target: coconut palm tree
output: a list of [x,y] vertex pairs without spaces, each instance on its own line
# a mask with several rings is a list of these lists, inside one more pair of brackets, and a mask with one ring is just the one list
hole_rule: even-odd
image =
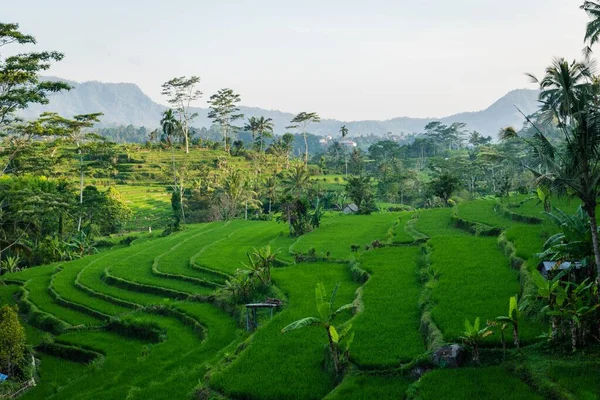
[[261,116],[257,120],[258,135],[259,145],[259,149],[261,153],[264,151],[264,139],[268,137],[272,137],[274,127],[271,118],[265,118]]
[[249,121],[244,125],[243,130],[251,132],[252,136],[252,141],[253,147],[255,144],[255,140],[257,132],[259,131],[258,120],[256,117],[251,117],[247,120]]
[[586,26],[586,31],[584,41],[586,44],[586,48],[584,49],[584,53],[589,55],[591,52],[591,47],[596,43],[597,43],[600,37],[600,2],[596,1],[584,1],[581,7],[588,15],[591,19]]
[[282,181],[284,188],[284,194],[294,197],[300,197],[306,194],[311,185],[310,176],[305,166],[301,164],[298,164],[291,168],[286,176]]
[[[543,111],[555,116],[565,141],[559,145],[553,144],[540,129],[527,116],[527,121],[536,129],[532,139],[520,138],[532,146],[535,163],[527,167],[537,176],[538,183],[548,186],[553,194],[564,195],[568,193],[577,197],[582,201],[584,209],[589,218],[598,283],[600,283],[600,247],[598,243],[598,230],[596,218],[597,199],[600,194],[600,111],[597,105],[599,100],[598,91],[589,66],[576,62],[568,63],[561,59],[555,59],[551,66],[547,68],[545,77],[539,81],[541,90],[540,97]],[[515,130],[509,128],[502,132],[501,139],[520,137]]]
[[549,122],[556,118],[560,127],[568,124],[572,115],[581,112],[579,98],[585,95],[589,88],[592,75],[592,71],[590,65],[584,62],[579,62],[575,61],[569,62],[563,58],[554,58],[550,66],[546,68],[544,77],[540,80],[532,74],[526,74],[531,78],[533,83],[539,84],[541,91],[539,99],[542,104],[542,111],[545,118],[545,122]]
[[268,209],[268,213],[271,214],[272,210],[272,205],[273,201],[277,195],[278,187],[278,181],[276,176],[269,176],[264,182],[264,192],[267,197],[269,201]]

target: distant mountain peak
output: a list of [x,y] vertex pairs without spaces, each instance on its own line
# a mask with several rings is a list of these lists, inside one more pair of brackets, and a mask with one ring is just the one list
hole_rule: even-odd
[[[76,82],[50,76],[43,79],[65,81],[74,87],[71,91],[51,95],[49,105],[33,105],[19,114],[25,118],[31,119],[46,111],[53,111],[68,117],[79,114],[102,112],[101,124],[105,126],[127,125],[142,126],[153,129],[158,126],[162,113],[167,107],[156,103],[135,84],[126,82],[108,83],[96,81]],[[345,124],[352,135],[386,135],[389,131],[395,134],[422,132],[425,125],[431,120],[439,120],[445,123],[466,122],[468,130],[476,130],[485,135],[495,136],[500,129],[507,126],[521,127],[525,119],[518,110],[527,115],[536,111],[539,107],[537,90],[523,89],[516,89],[509,92],[488,107],[479,111],[465,112],[441,118],[422,118],[400,117],[384,120],[341,121],[333,119],[325,119],[320,123],[311,125],[310,130],[314,134],[337,136],[341,125]],[[294,115],[282,111],[243,106],[239,107],[246,117],[263,116],[273,118],[276,133],[282,134]],[[198,115],[193,125],[199,127],[209,127],[211,123],[207,116],[207,108],[194,108]]]

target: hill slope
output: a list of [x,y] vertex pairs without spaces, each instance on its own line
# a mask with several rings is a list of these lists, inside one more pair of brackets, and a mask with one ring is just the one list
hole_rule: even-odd
[[[162,112],[166,107],[153,101],[137,85],[129,83],[105,83],[94,81],[79,83],[56,78],[46,78],[51,80],[59,79],[70,83],[73,87],[72,91],[53,95],[48,106],[35,105],[22,112],[21,116],[29,119],[35,117],[44,111],[54,111],[66,116],[96,112],[103,112],[102,125],[131,125],[153,128],[157,126]],[[484,110],[472,112],[466,112],[440,118],[444,123],[461,122],[467,123],[469,129],[475,129],[486,135],[494,137],[500,128],[510,125],[520,127],[525,120],[514,106],[518,107],[527,115],[537,110],[537,90],[518,89],[510,92]],[[341,121],[333,119],[324,119],[321,123],[311,125],[311,133],[323,135],[337,135],[341,125],[346,124],[352,136],[373,134],[381,136],[391,132],[395,134],[420,132],[427,123],[437,118],[422,118],[399,117],[382,121],[373,120],[351,121]],[[243,106],[240,108],[246,117],[257,116],[265,116],[273,119],[276,133],[282,134],[294,115],[286,112]],[[204,108],[194,108],[198,115],[194,125],[198,127],[209,127],[211,123],[207,116],[208,110]]]

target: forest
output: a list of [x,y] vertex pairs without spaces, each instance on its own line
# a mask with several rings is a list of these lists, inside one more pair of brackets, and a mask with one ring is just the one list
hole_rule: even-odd
[[197,127],[191,104],[202,96],[199,76],[175,77],[159,86],[169,105],[154,127],[100,127],[101,112],[67,117],[47,111],[35,119],[21,119],[19,112],[34,104],[51,104],[52,95],[72,89],[66,82],[44,80],[41,75],[65,56],[57,51],[18,51],[33,48],[37,39],[21,30],[17,22],[0,24],[0,398],[43,399],[441,399],[600,399],[600,250],[596,212],[600,186],[600,91],[592,54],[600,35],[600,2],[586,1],[581,8],[589,17],[582,61],[553,58],[541,77],[529,76],[540,89],[538,112],[523,116],[524,126],[504,126],[495,138],[484,136],[464,123],[430,122],[413,134],[355,135],[344,125],[328,136],[312,135],[310,126],[322,120],[316,111],[302,111],[291,118],[284,134],[276,134],[270,117],[245,117],[240,110],[241,95],[226,87],[208,97],[210,127]]

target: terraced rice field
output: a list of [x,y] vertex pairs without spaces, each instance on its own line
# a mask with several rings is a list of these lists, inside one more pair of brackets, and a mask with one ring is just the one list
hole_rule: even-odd
[[[24,395],[25,399],[180,399],[222,395],[234,399],[306,399],[401,398],[407,395],[424,399],[453,398],[543,398],[504,366],[431,371],[418,381],[405,374],[402,367],[425,354],[428,343],[421,325],[424,312],[428,312],[445,341],[455,341],[461,335],[465,318],[492,319],[507,312],[509,297],[520,292],[519,276],[497,243],[498,238],[475,236],[454,226],[451,209],[437,209],[408,213],[379,212],[369,216],[326,215],[320,228],[298,238],[289,237],[286,225],[273,222],[226,221],[186,226],[184,231],[162,238],[154,238],[78,260],[31,269],[0,277],[0,302],[20,304],[31,345],[51,339],[59,348],[93,351],[94,361],[78,362],[40,346],[36,354],[40,361],[39,384]],[[273,280],[285,303],[272,319],[264,314],[255,333],[244,331],[243,310],[222,309],[212,296],[246,261],[246,252],[267,245],[281,251],[280,258],[287,261],[273,271]],[[350,348],[351,371],[340,380],[323,364],[326,358],[326,336],[322,328],[314,327],[282,334],[280,329],[296,319],[316,315],[314,290],[317,283],[323,283],[329,291],[339,283],[335,305],[355,302],[358,313],[344,312],[338,322],[350,321],[355,338]],[[494,201],[481,201],[457,207],[459,217],[505,229],[507,239],[513,242],[520,257],[531,259],[551,229],[550,225],[517,223],[494,212]],[[115,317],[154,327],[164,340],[143,336],[114,325]],[[576,394],[579,389],[550,366],[543,373]],[[535,322],[524,322],[522,330],[524,342],[533,342],[541,329]],[[313,249],[318,261],[294,263],[294,254],[307,254]],[[499,338],[494,335],[486,346],[496,346]],[[572,370],[571,376],[582,376],[583,370]]]

